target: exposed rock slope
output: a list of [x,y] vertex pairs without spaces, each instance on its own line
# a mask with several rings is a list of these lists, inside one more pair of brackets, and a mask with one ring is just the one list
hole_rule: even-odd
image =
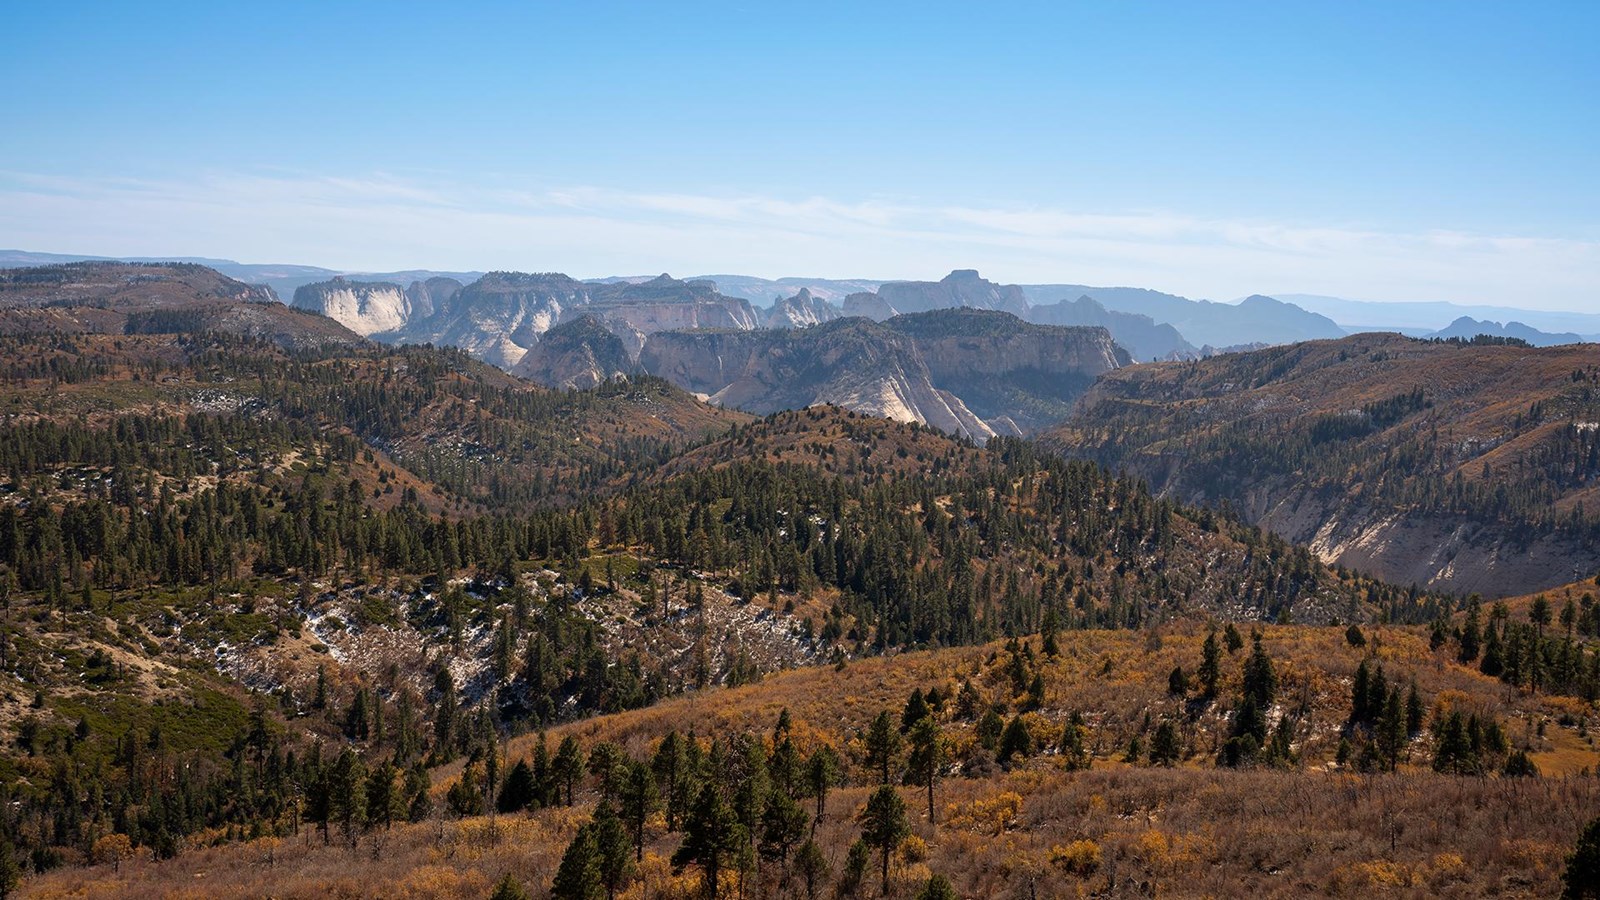
[[[897,317],[881,324],[859,318],[842,319],[805,329],[755,332],[717,331],[662,332],[648,337],[639,358],[640,368],[722,404],[762,413],[826,403],[901,421],[914,421],[982,440],[997,434],[1029,434],[1061,418],[1095,377],[1129,361],[1104,329],[1030,325],[1007,313],[978,310],[945,310]],[[546,383],[560,383],[566,373],[551,373]]]
[[366,335],[393,330],[404,325],[412,315],[412,300],[407,291],[394,283],[352,281],[337,277],[331,280],[303,286],[295,290],[292,305],[297,308],[313,311],[334,319],[358,334]]
[[605,382],[631,373],[635,368],[622,339],[606,328],[592,315],[582,315],[545,333],[537,344],[529,350],[511,370],[513,374],[547,386],[568,389],[587,390]]
[[765,327],[775,329],[808,327],[837,319],[841,316],[840,310],[824,299],[813,295],[808,288],[801,288],[795,295],[777,301],[766,316]]

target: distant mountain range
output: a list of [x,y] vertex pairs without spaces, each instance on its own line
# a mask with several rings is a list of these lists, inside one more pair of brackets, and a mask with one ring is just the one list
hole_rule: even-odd
[[[1253,295],[1235,303],[1198,300],[1141,288],[1058,284],[1005,285],[985,280],[974,270],[957,270],[938,282],[790,277],[775,279],[725,273],[677,280],[666,276],[622,276],[585,280],[565,276],[417,270],[360,274],[292,264],[245,264],[222,259],[184,258],[173,261],[203,264],[243,283],[267,286],[282,301],[328,314],[357,332],[382,341],[458,345],[501,367],[513,367],[545,331],[582,313],[597,316],[636,357],[649,333],[688,328],[805,328],[848,315],[883,321],[902,313],[948,308],[998,309],[1037,324],[1104,327],[1135,361],[1199,358],[1218,351],[1335,338],[1358,331],[1397,330],[1413,336],[1471,337],[1477,334],[1519,338],[1540,346],[1600,339],[1600,315],[1433,303],[1376,303],[1305,294]],[[103,258],[0,250],[0,267],[38,265]]]
[[624,342],[597,318],[586,313],[547,332],[511,371],[547,386],[584,389],[621,375],[644,373],[659,376],[714,403],[761,414],[826,404],[904,422],[916,422],[981,441],[999,435],[1029,435],[1063,418],[1096,377],[1131,361],[1103,328],[1035,325],[1002,310],[944,309],[898,315],[881,323],[853,316],[802,329],[665,330],[650,334],[637,354],[629,354]]
[[[1281,293],[1272,295],[1302,308],[1330,317],[1351,331],[1389,331],[1400,330],[1412,333],[1433,332],[1462,317],[1499,322],[1517,321],[1545,332],[1583,334],[1591,341],[1600,339],[1600,312],[1592,313],[1565,312],[1483,305],[1467,305],[1445,302],[1365,301],[1310,294]],[[1595,304],[1600,308],[1600,296]]]

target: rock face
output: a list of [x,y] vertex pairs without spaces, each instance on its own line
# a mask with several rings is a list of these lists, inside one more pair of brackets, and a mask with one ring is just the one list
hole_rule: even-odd
[[834,320],[841,316],[839,309],[825,300],[815,296],[806,288],[801,288],[794,296],[777,301],[767,315],[765,328],[776,329],[803,328]]
[[1136,361],[1149,361],[1189,357],[1199,352],[1172,325],[1156,322],[1146,315],[1110,311],[1086,294],[1073,301],[1063,300],[1054,304],[1032,307],[1027,318],[1035,323],[1072,326],[1093,325],[1107,328],[1118,345],[1126,349]]
[[431,316],[435,310],[443,307],[452,302],[463,286],[462,282],[450,277],[435,277],[412,282],[405,292],[411,304],[411,317],[418,319]]
[[591,286],[558,273],[534,274],[492,271],[473,283],[452,291],[448,284],[434,284],[435,279],[421,284],[435,307],[429,315],[406,323],[403,327],[376,336],[385,342],[430,343],[461,347],[481,359],[506,369],[517,363],[543,332],[557,324],[564,309],[588,302]]
[[566,389],[585,390],[635,371],[635,367],[621,338],[608,329],[593,316],[583,315],[547,331],[538,343],[526,352],[511,370],[513,374],[552,387]]
[[593,316],[622,337],[632,355],[637,356],[647,336],[661,331],[695,329],[753,330],[761,326],[748,300],[726,297],[718,293],[711,281],[681,281],[664,274],[643,283],[622,282],[589,286],[592,290],[588,304],[581,309],[570,309],[568,316]]
[[339,276],[331,280],[300,286],[295,292],[291,306],[323,314],[339,322],[358,334],[367,335],[394,330],[404,325],[412,316],[412,300],[406,291],[393,283],[349,281]]
[[637,355],[646,335],[665,329],[706,328],[752,329],[760,326],[747,300],[720,296],[710,282],[685,282],[666,275],[641,283],[587,283],[556,273],[493,272],[464,287],[445,277],[414,283],[407,291],[415,314],[401,326],[373,334],[384,342],[431,343],[462,347],[479,358],[503,368],[513,368],[542,335],[560,323],[586,316],[596,319],[621,338],[630,356]]
[[1000,434],[1029,434],[1065,416],[1072,404],[1097,376],[1129,361],[1103,328],[1067,328],[1032,325],[1004,312],[972,310],[942,310],[898,317],[882,324],[859,318],[845,318],[804,329],[751,332],[661,332],[648,337],[638,360],[641,368],[719,403],[762,414],[826,403],[901,421],[914,421],[980,440]]

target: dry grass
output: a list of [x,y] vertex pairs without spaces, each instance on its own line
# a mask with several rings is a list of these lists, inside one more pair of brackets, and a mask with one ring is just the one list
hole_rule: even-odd
[[[1528,746],[1549,777],[1533,779],[1456,778],[1427,771],[1426,735],[1413,746],[1415,761],[1393,776],[1363,776],[1333,771],[1330,762],[1348,706],[1349,679],[1364,653],[1348,645],[1342,628],[1272,627],[1263,636],[1283,681],[1279,707],[1309,709],[1297,743],[1303,762],[1297,771],[1214,769],[1211,756],[1226,719],[1218,707],[1185,720],[1187,760],[1172,770],[1121,763],[1126,741],[1146,716],[1179,715],[1179,702],[1166,696],[1166,676],[1173,665],[1196,666],[1206,629],[1189,624],[1155,633],[1099,632],[1063,634],[1061,656],[1041,667],[1047,683],[1045,704],[1029,721],[1054,730],[1071,709],[1085,712],[1098,755],[1090,771],[1069,773],[1052,753],[1010,771],[939,782],[940,827],[927,824],[921,792],[905,789],[915,835],[927,848],[896,857],[892,895],[909,899],[931,870],[945,873],[964,897],[1170,896],[1268,896],[1535,897],[1555,894],[1563,859],[1582,826],[1600,810],[1600,781],[1570,774],[1600,767],[1600,758],[1585,737],[1555,721],[1574,701],[1523,695],[1429,650],[1422,629],[1369,629],[1369,647],[1393,679],[1416,679],[1425,698],[1501,716],[1514,743]],[[27,883],[28,895],[46,897],[482,897],[508,871],[539,895],[547,889],[563,848],[596,799],[588,792],[575,808],[488,819],[433,821],[363,838],[357,850],[323,846],[315,835],[194,850],[169,863],[129,862],[118,875],[105,866],[52,873]],[[898,711],[911,690],[936,686],[947,692],[969,677],[987,700],[1011,701],[1001,645],[860,660],[845,667],[781,672],[757,685],[696,693],[646,709],[561,726],[550,737],[575,734],[586,746],[605,739],[643,757],[667,730],[694,731],[703,739],[740,732],[769,733],[781,709],[789,708],[799,744],[834,744],[853,765],[855,786],[834,791],[818,840],[837,874],[858,831],[853,819],[866,800],[856,734],[882,708]],[[664,833],[658,816],[640,876],[624,898],[691,898],[697,886],[693,873],[674,875],[666,863],[679,837]],[[801,888],[769,864],[748,897],[800,897]],[[1236,690],[1243,652],[1224,658],[1223,697]],[[945,727],[960,749],[972,744],[971,726],[953,721]],[[456,776],[460,763],[434,772],[441,788]],[[510,744],[512,757],[529,753],[531,737]]]

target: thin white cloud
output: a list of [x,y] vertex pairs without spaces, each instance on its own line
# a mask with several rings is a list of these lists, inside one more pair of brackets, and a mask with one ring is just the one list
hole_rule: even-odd
[[0,171],[0,247],[113,255],[194,255],[372,270],[426,267],[446,269],[556,269],[583,276],[622,273],[736,271],[750,274],[934,278],[955,267],[974,267],[1007,282],[1068,282],[1146,286],[1198,297],[1233,298],[1274,286],[1309,293],[1385,298],[1427,298],[1575,311],[1600,310],[1600,242],[1451,232],[1391,233],[1368,229],[1220,220],[1172,213],[1098,214],[1056,209],[1005,209],[927,205],[875,198],[855,200],[625,191],[589,186],[534,188],[510,179],[492,186],[386,173],[331,178],[286,172],[211,173],[180,180],[67,177]]

